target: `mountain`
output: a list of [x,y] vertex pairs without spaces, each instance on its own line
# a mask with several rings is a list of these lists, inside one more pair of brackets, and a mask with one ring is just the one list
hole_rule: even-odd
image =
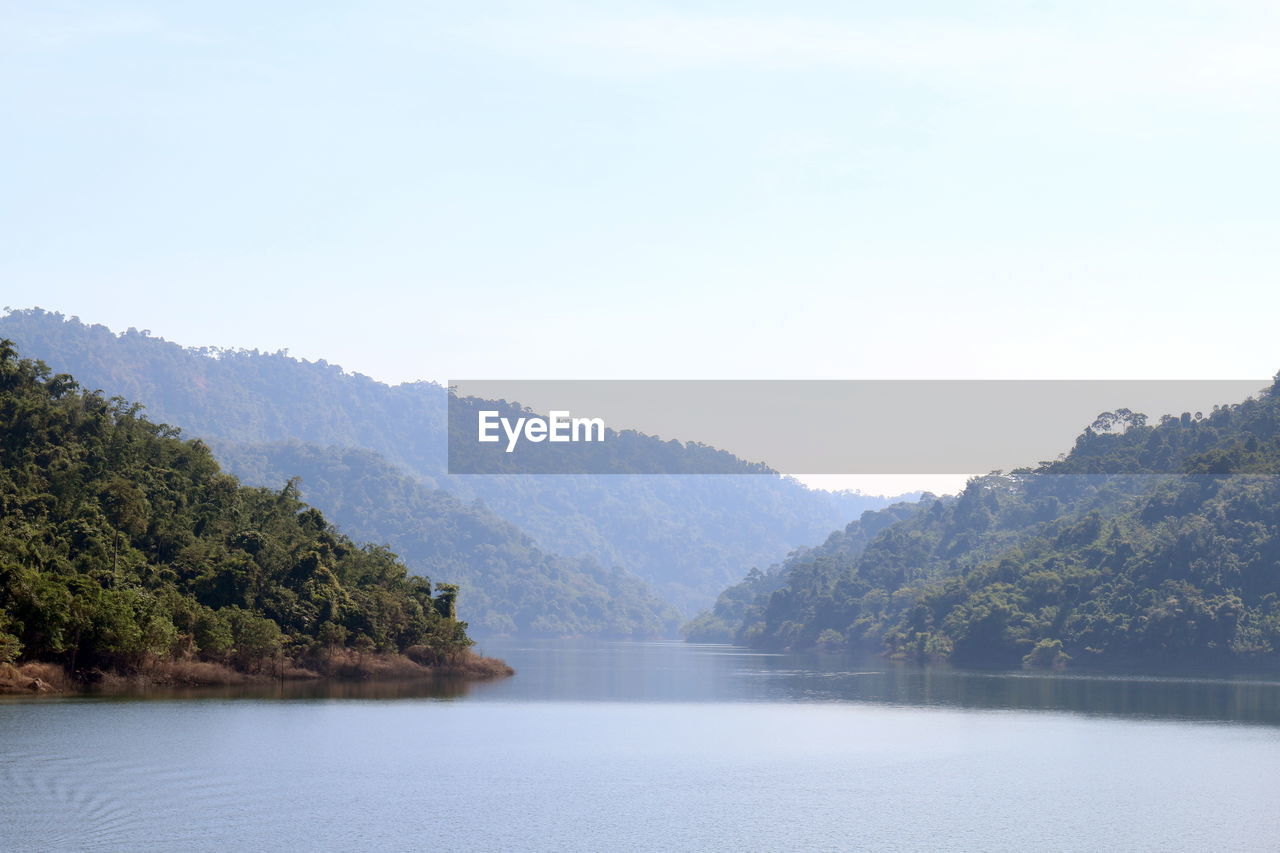
[[870,541],[888,527],[913,515],[936,498],[925,494],[917,504],[902,502],[879,511],[868,511],[845,527],[830,534],[824,543],[816,547],[796,549],[783,561],[763,571],[754,566],[744,579],[721,593],[713,607],[685,625],[682,629],[688,642],[750,644],[759,637],[752,631],[759,626],[765,609],[773,593],[792,583],[800,585],[804,576],[833,575],[839,566],[861,555]]
[[406,567],[384,548],[357,544],[333,527],[319,511],[299,501],[291,485],[273,489],[249,488],[221,471],[207,448],[198,440],[181,440],[176,430],[141,418],[135,405],[82,390],[72,378],[20,357],[10,341],[0,341],[0,644],[0,665],[27,659],[63,662],[73,670],[98,668],[128,672],[163,662],[230,665],[245,671],[286,661],[309,665],[335,660],[342,652],[410,655],[438,663],[458,660],[472,642],[455,616],[456,589],[445,586],[434,596],[430,579],[409,575]]
[[[972,479],[961,494],[867,515],[821,545],[726,590],[713,610],[690,623],[690,635],[728,637],[764,649],[858,649],[979,666],[1220,662],[1273,665],[1280,659],[1280,380],[1255,399],[1217,407],[1208,415],[1166,416],[1155,426],[1133,412],[1104,413],[1058,462]],[[863,533],[869,521],[895,517],[892,523],[870,536]]]
[[653,597],[645,583],[623,569],[605,569],[589,557],[570,558],[543,552],[525,535],[477,502],[465,504],[447,493],[424,486],[371,451],[348,448],[321,448],[296,442],[267,445],[229,445],[220,454],[228,469],[253,482],[278,482],[297,476],[301,493],[354,536],[386,544],[411,566],[431,567],[433,574],[460,586],[464,594],[459,609],[477,633],[534,636],[589,636],[643,638],[672,636],[679,620],[674,610]]
[[[663,599],[687,614],[705,606],[748,565],[768,565],[781,559],[796,546],[818,541],[863,511],[888,505],[886,498],[811,490],[791,478],[765,474],[449,476],[446,472],[446,390],[434,383],[420,382],[390,386],[326,363],[301,361],[283,353],[186,348],[132,329],[122,334],[35,309],[10,312],[0,319],[0,334],[15,340],[27,352],[99,389],[144,402],[150,415],[208,440],[217,453],[231,453],[231,444],[267,445],[295,441],[321,448],[356,448],[375,452],[404,475],[470,503],[479,498],[497,516],[519,528],[547,552],[623,568],[650,584]],[[652,470],[651,458],[683,454],[693,461],[707,458],[708,448],[633,434],[628,441],[604,445],[616,448],[616,470]]]

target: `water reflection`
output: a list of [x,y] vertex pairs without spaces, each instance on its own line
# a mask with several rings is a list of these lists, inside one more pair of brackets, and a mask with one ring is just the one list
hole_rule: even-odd
[[903,665],[878,671],[840,672],[787,671],[773,673],[796,699],[803,701],[864,701],[896,704],[996,710],[1045,710],[1132,717],[1280,723],[1280,684],[1260,681],[1108,675],[1053,675],[974,672]]
[[[471,702],[699,702],[852,703],[1006,711],[1049,711],[1136,718],[1243,722],[1280,725],[1280,680],[1274,675],[1123,675],[1111,673],[1045,673],[976,671],[896,663],[873,657],[768,654],[731,646],[686,644],[556,640],[552,641],[490,641],[483,652],[505,659],[517,669],[517,676],[484,682],[442,678],[385,682],[307,681],[207,688],[153,688],[125,693],[86,694],[97,701],[232,699],[265,700],[463,700]],[[11,697],[3,701],[68,701]]]
[[1280,682],[1274,675],[1214,677],[1202,672],[1187,676],[1092,673],[991,672],[895,663],[872,657],[765,654],[735,647],[670,643],[608,643],[549,641],[489,645],[485,652],[505,658],[519,671],[517,678],[475,686],[470,696],[477,700],[676,701],[854,702],[992,710],[1057,711],[1128,717],[1226,721],[1280,724]]

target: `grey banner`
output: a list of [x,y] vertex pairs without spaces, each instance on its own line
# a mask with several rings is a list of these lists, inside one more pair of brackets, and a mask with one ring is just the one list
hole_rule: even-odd
[[[1198,413],[1208,416],[1216,405],[1239,402],[1272,385],[1269,380],[554,380],[454,380],[449,405],[449,468],[455,474],[579,473],[764,473],[772,470],[790,474],[976,474],[1034,466],[1069,451],[1076,437],[1103,412],[1144,413],[1155,426],[1164,414],[1194,422]],[[1140,418],[1117,419],[1105,428],[1115,432],[1141,422]]]

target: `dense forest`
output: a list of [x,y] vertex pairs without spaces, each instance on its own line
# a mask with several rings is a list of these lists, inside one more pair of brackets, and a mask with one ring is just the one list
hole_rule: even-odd
[[[864,512],[890,503],[882,498],[811,490],[791,478],[767,475],[633,474],[629,476],[483,475],[450,477],[446,472],[446,389],[429,381],[389,386],[328,363],[301,361],[281,352],[186,348],[132,329],[118,336],[105,327],[35,309],[10,312],[0,319],[0,334],[16,341],[25,353],[75,375],[87,386],[143,403],[149,416],[207,440],[216,454],[231,454],[230,443],[264,445],[295,441],[321,448],[356,448],[375,452],[404,475],[470,503],[479,498],[497,516],[517,527],[545,551],[626,569],[649,584],[661,598],[689,614],[709,605],[721,589],[740,576],[743,566],[775,563],[797,546],[821,541],[828,532]],[[611,471],[685,470],[705,470],[709,460],[726,470],[755,469],[713,448],[630,433],[601,446],[611,455]],[[347,483],[330,477],[326,489],[307,493],[323,511],[358,501],[341,495]],[[514,613],[494,599],[493,611],[514,618]],[[443,578],[433,565],[420,569]]]
[[[960,495],[865,515],[819,547],[798,553],[766,572],[754,571],[688,627],[691,638],[731,639],[760,648],[861,650],[980,666],[1214,662],[1229,661],[1273,665],[1280,661],[1280,419],[1280,380],[1257,398],[1202,413],[1163,416],[1157,424],[1130,410],[1103,413],[1058,461],[972,479]],[[870,536],[867,527],[889,517],[895,520]]]
[[744,579],[721,593],[714,606],[686,624],[682,629],[689,642],[749,644],[756,637],[748,634],[745,628],[758,626],[770,596],[776,591],[786,586],[793,575],[833,572],[839,563],[859,557],[872,538],[893,524],[911,516],[923,505],[935,500],[934,495],[921,495],[921,504],[899,503],[882,510],[868,511],[845,527],[832,533],[822,545],[811,548],[800,548],[791,553],[786,560],[763,571],[754,566]]
[[370,451],[347,448],[320,448],[295,442],[266,445],[228,445],[220,455],[230,471],[253,482],[277,482],[295,476],[304,499],[325,507],[329,516],[355,537],[388,544],[412,569],[421,567],[460,586],[465,592],[460,608],[473,629],[481,633],[532,636],[594,636],[624,638],[672,637],[680,621],[675,610],[656,599],[642,581],[623,569],[606,569],[587,556],[573,558],[544,553],[525,535],[477,502],[465,504],[447,493],[424,486]]
[[130,671],[158,661],[214,662],[243,672],[287,665],[324,671],[347,652],[357,656],[405,655],[423,665],[459,663],[472,643],[454,613],[458,589],[413,574],[385,547],[356,544],[298,498],[294,484],[283,482],[273,489],[247,487],[223,471],[202,442],[181,439],[176,429],[146,420],[134,404],[81,389],[69,375],[53,373],[40,362],[22,359],[9,341],[2,341],[0,355],[0,664],[34,659],[61,663],[75,671]]

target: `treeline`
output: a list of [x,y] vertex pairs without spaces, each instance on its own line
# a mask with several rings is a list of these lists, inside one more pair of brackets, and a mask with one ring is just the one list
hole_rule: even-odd
[[[714,609],[690,625],[690,637],[719,637],[767,649],[871,650],[905,658],[944,660],[978,666],[1217,662],[1276,665],[1280,656],[1280,381],[1255,399],[1149,423],[1144,416],[1123,410],[1101,415],[1062,459],[1035,467],[973,479],[960,495],[866,516],[819,548],[797,554],[765,573],[756,572],[723,594]],[[858,538],[865,524],[901,514],[872,537]]]
[[203,442],[182,440],[175,429],[143,419],[133,403],[82,390],[69,375],[53,373],[41,363],[21,358],[9,340],[0,342],[0,662],[39,660],[59,662],[75,670],[132,670],[154,661],[207,661],[251,671],[290,662],[301,666],[346,650],[358,654],[405,653],[427,665],[458,659],[471,642],[455,614],[456,587],[433,590],[428,578],[408,575],[404,564],[383,547],[355,544],[299,498],[293,483],[276,489],[249,488],[222,472]]
[[[686,624],[682,630],[689,642],[751,644],[759,639],[764,611],[772,594],[804,575],[834,577],[839,567],[862,554],[870,540],[885,529],[917,512],[922,504],[899,503],[882,510],[868,511],[842,529],[832,533],[821,546],[796,549],[785,561],[764,571],[754,566],[744,579],[721,593],[714,606]],[[935,500],[934,496],[925,493],[920,500],[926,503]]]
[[[747,566],[773,564],[798,545],[821,541],[831,529],[889,502],[877,497],[810,490],[793,479],[754,473],[709,475],[695,474],[449,476],[446,462],[447,390],[425,381],[390,386],[322,361],[304,362],[285,353],[184,347],[133,329],[118,335],[104,327],[33,308],[0,315],[0,336],[15,340],[25,353],[75,375],[87,386],[142,402],[150,418],[171,423],[209,442],[216,455],[235,444],[262,445],[297,442],[320,448],[353,448],[375,452],[402,474],[457,497],[464,505],[481,499],[490,512],[518,528],[545,552],[625,569],[687,615],[704,607]],[[593,449],[606,455],[593,471],[753,471],[757,468],[711,447],[624,432]],[[363,485],[332,476],[324,495],[304,482],[309,499],[326,512],[356,500]],[[516,620],[523,598],[504,603],[495,590],[488,609]],[[410,559],[411,567],[446,581],[452,578],[440,567]],[[467,617],[482,618],[469,594],[463,603]]]
[[587,636],[636,639],[674,636],[681,620],[677,612],[656,598],[642,581],[620,568],[605,568],[589,557],[566,557],[544,552],[527,536],[477,502],[466,504],[441,491],[429,489],[370,451],[347,448],[321,448],[295,442],[262,445],[226,445],[220,454],[230,470],[253,482],[270,482],[298,476],[300,490],[307,501],[324,506],[331,517],[355,537],[388,544],[410,567],[421,567],[462,586],[469,625],[477,635],[507,634],[544,637]]

